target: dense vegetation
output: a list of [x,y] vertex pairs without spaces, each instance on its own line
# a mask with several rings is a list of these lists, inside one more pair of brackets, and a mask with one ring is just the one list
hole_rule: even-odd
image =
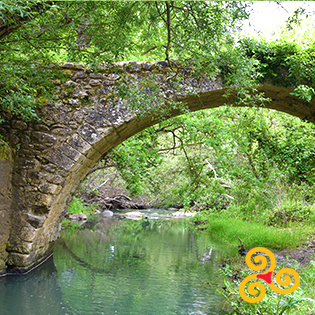
[[[230,93],[236,93],[239,102],[249,106],[245,108],[235,108],[229,105],[217,109],[188,114],[168,120],[163,116],[160,123],[138,134],[110,152],[84,183],[96,193],[107,187],[124,187],[129,194],[158,207],[179,207],[200,212],[196,220],[205,222],[203,229],[235,245],[241,237],[246,247],[263,246],[277,249],[299,245],[310,234],[314,233],[315,204],[315,125],[287,115],[262,108],[267,100],[255,90],[259,82],[267,80],[275,84],[295,87],[293,94],[310,103],[315,94],[315,57],[314,28],[300,35],[297,31],[304,10],[299,10],[288,20],[287,28],[280,30],[283,40],[273,41],[240,37],[238,30],[249,14],[249,4],[244,2],[120,1],[18,1],[0,0],[0,56],[1,60],[0,81],[0,124],[5,118],[3,112],[20,115],[27,120],[36,119],[36,109],[44,100],[53,99],[53,80],[60,75],[53,65],[59,62],[84,62],[94,67],[101,63],[129,60],[166,60],[171,68],[170,80],[180,80],[180,70],[185,69],[195,76],[222,77]],[[85,207],[77,197],[71,207],[75,213]],[[121,97],[134,97],[135,93],[121,89]],[[303,23],[311,25],[312,16],[308,15]],[[249,314],[260,314],[260,310],[250,309]],[[146,104],[135,102],[140,109]],[[236,310],[242,309],[235,303]]]
[[[314,56],[312,43],[299,40],[295,37],[294,44],[287,41],[271,44],[242,39],[238,34],[244,20],[248,18],[251,4],[244,2],[163,1],[99,1],[21,1],[1,0],[0,5],[0,54],[2,69],[0,73],[0,93],[2,110],[21,115],[26,119],[35,119],[37,106],[48,99],[53,99],[54,92],[52,80],[60,75],[59,71],[54,71],[53,64],[57,62],[84,62],[94,67],[101,63],[128,60],[166,60],[173,71],[168,79],[174,83],[181,78],[180,70],[190,71],[191,75],[214,77],[220,74],[230,88],[229,93],[236,93],[241,103],[262,105],[264,101],[263,95],[249,93],[255,91],[257,80],[271,78],[283,84],[282,69],[290,73],[290,82],[298,86],[295,93],[308,101],[314,94],[314,73],[312,66]],[[287,22],[291,30],[300,19],[305,11],[297,11],[295,16]],[[288,31],[282,31],[283,38],[294,36]],[[134,95],[122,89],[121,96]],[[308,33],[306,40],[313,37]],[[143,103],[139,107],[145,107]]]

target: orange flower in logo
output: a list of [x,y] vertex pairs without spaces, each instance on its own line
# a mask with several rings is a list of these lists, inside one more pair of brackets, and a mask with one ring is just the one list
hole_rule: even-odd
[[[265,248],[261,247],[257,247],[252,249],[247,253],[245,261],[249,268],[253,270],[258,271],[265,269],[268,263],[267,258],[268,256],[270,260],[270,265],[267,271],[263,274],[254,274],[247,277],[242,281],[239,288],[239,292],[242,298],[247,302],[252,303],[256,303],[262,300],[266,293],[266,289],[263,283],[259,282],[253,282],[248,285],[247,290],[249,297],[245,292],[245,286],[251,281],[255,279],[261,279],[265,281],[271,289],[277,293],[282,294],[287,294],[291,293],[296,290],[299,286],[300,282],[300,278],[298,274],[295,270],[288,268],[284,268],[278,271],[275,276],[275,281],[279,286],[275,285],[272,280],[272,276],[276,265],[276,261],[275,257],[271,251]],[[291,287],[292,278],[286,275],[282,278],[283,274],[290,274],[294,278],[294,282]],[[252,261],[252,256],[256,253],[264,253],[265,255],[260,254],[256,255],[253,259],[254,263]],[[291,286],[288,288],[280,288],[282,287],[286,287]]]

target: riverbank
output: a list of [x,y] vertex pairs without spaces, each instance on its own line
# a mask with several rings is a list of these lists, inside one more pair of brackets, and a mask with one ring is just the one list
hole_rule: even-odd
[[290,314],[295,315],[306,314],[311,315],[315,314],[315,293],[314,289],[315,277],[315,270],[314,249],[312,250],[306,246],[301,246],[295,249],[273,252],[277,261],[277,266],[274,272],[275,275],[281,268],[290,268],[298,272],[301,281],[299,287],[292,293],[285,295],[277,294],[268,287],[264,281],[257,279],[257,282],[262,282],[266,290],[266,294],[260,302],[254,303],[245,302],[241,297],[239,291],[240,284],[243,279],[251,275],[255,272],[246,265],[244,256],[235,257],[226,261],[220,266],[224,281],[224,286],[217,290],[225,297],[224,307],[232,309],[230,314],[237,315],[276,314]]
[[[284,209],[282,213],[275,211],[266,211],[263,216],[247,213],[241,213],[237,207],[220,210],[215,210],[202,211],[189,220],[188,224],[191,229],[199,231],[204,235],[208,234],[214,239],[230,245],[234,248],[229,257],[225,259],[220,267],[224,282],[224,286],[217,287],[218,291],[225,297],[225,308],[231,309],[231,314],[248,314],[252,315],[259,314],[315,314],[315,294],[314,290],[315,278],[314,247],[315,243],[314,208],[313,204],[296,203],[296,204]],[[246,276],[253,274],[252,270],[248,268],[245,262],[245,256],[247,251],[255,247],[264,247],[274,252],[277,262],[277,270],[286,267],[292,268],[298,272],[301,278],[300,288],[289,295],[279,295],[269,289],[263,301],[252,304],[243,301],[238,290],[240,283]],[[87,212],[92,211],[90,203]],[[244,248],[241,248],[239,239],[241,240]],[[239,251],[245,255],[240,257]]]
[[[219,238],[225,242],[234,245],[236,253],[233,257],[224,260],[220,266],[224,281],[224,286],[217,289],[225,298],[225,307],[231,308],[231,314],[247,314],[251,315],[260,314],[315,314],[315,257],[314,253],[315,245],[315,233],[313,224],[308,219],[303,222],[292,222],[285,228],[267,226],[262,222],[252,222],[237,218],[232,218],[224,214],[219,215],[217,214],[199,214],[190,222],[199,230],[205,231],[210,234]],[[257,303],[249,303],[244,301],[239,294],[239,287],[242,280],[255,272],[248,267],[245,261],[245,257],[248,251],[254,247],[265,247],[272,251],[276,259],[277,264],[275,272],[283,268],[291,268],[298,272],[301,280],[299,288],[291,294],[285,295],[281,295],[274,292],[270,289],[267,289],[266,295],[263,300]]]

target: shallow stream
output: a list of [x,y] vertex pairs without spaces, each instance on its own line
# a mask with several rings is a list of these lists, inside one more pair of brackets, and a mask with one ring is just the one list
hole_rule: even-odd
[[7,315],[107,315],[117,314],[156,315],[189,314],[199,315],[222,314],[222,298],[216,291],[216,286],[222,286],[219,271],[220,260],[229,254],[230,249],[214,240],[206,233],[194,232],[188,229],[189,219],[173,218],[167,211],[147,210],[141,212],[149,219],[135,220],[122,220],[121,216],[105,217],[100,215],[76,229],[70,227],[62,233],[61,239],[55,244],[53,257],[44,264],[26,276],[10,276],[0,279],[0,315]]

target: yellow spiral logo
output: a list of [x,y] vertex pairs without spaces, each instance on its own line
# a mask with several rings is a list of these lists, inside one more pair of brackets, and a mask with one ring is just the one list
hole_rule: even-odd
[[[288,268],[284,268],[278,271],[275,277],[275,285],[272,281],[273,272],[276,266],[276,261],[275,257],[271,251],[265,248],[261,247],[257,247],[250,250],[247,254],[245,260],[248,267],[255,271],[260,271],[266,269],[268,265],[268,258],[270,264],[268,269],[262,274],[254,274],[247,277],[241,282],[239,289],[240,296],[248,303],[256,303],[262,300],[266,293],[266,289],[263,283],[255,281],[256,282],[250,282],[256,279],[260,279],[265,281],[274,292],[281,294],[287,294],[291,293],[296,290],[299,286],[300,282],[300,278],[298,274],[295,270]],[[246,295],[245,291],[247,285],[247,294]],[[292,277],[294,278],[294,282],[292,282]],[[289,287],[287,288],[281,288],[283,287]],[[254,254],[258,254],[256,255],[253,257]],[[291,277],[287,275],[288,273]]]

